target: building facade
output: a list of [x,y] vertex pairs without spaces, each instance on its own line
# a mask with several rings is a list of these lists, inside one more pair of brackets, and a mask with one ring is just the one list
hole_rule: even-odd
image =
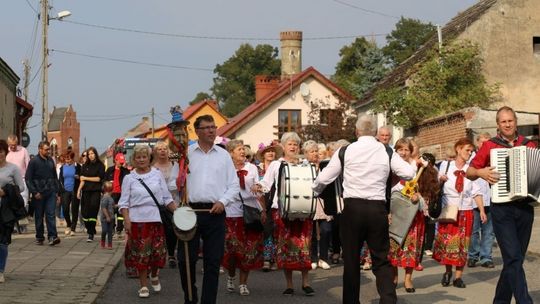
[[60,107],[58,108],[54,107],[49,119],[47,138],[51,145],[51,156],[56,157],[65,153],[69,150],[74,152],[76,156],[80,155],[80,124],[77,120],[77,115],[71,104],[67,107]]

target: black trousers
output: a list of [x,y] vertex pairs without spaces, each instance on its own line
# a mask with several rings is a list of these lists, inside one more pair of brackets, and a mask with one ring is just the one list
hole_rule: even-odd
[[79,210],[79,202],[74,191],[66,191],[62,193],[61,198],[64,215],[67,227],[68,227],[73,231],[75,231],[78,218]]
[[101,191],[82,191],[81,208],[81,212],[87,233],[92,236],[96,234],[96,230],[97,216],[99,211],[101,195]]
[[389,303],[393,304],[397,302],[397,298],[395,290],[396,286],[393,282],[393,270],[391,265],[387,258],[389,249],[389,229],[386,204],[384,200],[379,201],[349,198],[344,199],[344,209],[341,215],[341,237],[343,252],[344,267],[343,280],[343,304],[360,304],[360,251],[365,240],[369,247],[372,259],[372,268],[373,272],[376,277],[376,285],[380,298],[379,303]]
[[204,269],[201,300],[201,304],[216,304],[217,296],[220,264],[224,254],[225,236],[225,213],[217,214],[211,214],[207,212],[197,212],[197,230],[193,239],[188,242],[189,261],[189,265],[193,298],[190,302],[188,296],[188,283],[185,250],[185,241],[178,241],[178,250],[177,255],[182,287],[184,292],[184,303],[189,304],[193,304],[198,303],[198,297],[196,285],[196,274],[195,272],[197,259],[197,252],[202,238],[203,244],[203,269]]

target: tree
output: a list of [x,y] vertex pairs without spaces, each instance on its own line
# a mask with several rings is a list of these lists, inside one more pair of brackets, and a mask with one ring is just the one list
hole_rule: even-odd
[[255,75],[280,75],[280,61],[278,58],[278,50],[270,45],[258,45],[254,48],[248,44],[242,44],[232,57],[222,64],[218,64],[214,70],[217,75],[214,79],[214,83],[211,89],[213,94],[221,106],[222,113],[229,117],[236,115],[249,105],[255,101]]
[[469,41],[458,41],[442,49],[440,53],[434,50],[428,55],[428,59],[418,67],[412,67],[418,70],[410,78],[408,82],[410,84],[407,88],[393,87],[380,90],[375,93],[375,105],[373,109],[376,112],[385,113],[392,123],[399,126],[407,127],[417,124],[423,120],[434,116],[456,111],[466,107],[477,106],[484,107],[499,99],[498,85],[488,85],[482,71],[482,60],[479,46]]
[[374,41],[368,41],[363,37],[356,39],[351,45],[343,47],[340,51],[341,58],[336,67],[336,72],[333,79],[337,84],[356,97],[359,98],[377,82],[383,78],[387,71],[388,62],[380,48],[379,49]]
[[355,140],[355,125],[357,117],[356,113],[349,103],[340,97],[335,107],[331,108],[329,103],[321,99],[312,100],[309,102],[311,106],[310,112],[308,114],[308,125],[304,127],[302,134],[304,140],[313,140],[317,142],[326,143],[339,140],[340,139],[345,139],[351,142]]
[[418,19],[414,19],[401,17],[401,19],[396,23],[396,27],[390,34],[386,36],[387,44],[383,49],[383,53],[391,60],[394,66],[399,64],[408,58],[422,45],[435,33],[436,27],[430,23],[424,23]]
[[189,105],[192,105],[204,100],[212,99],[212,96],[209,94],[205,92],[199,92],[194,98],[193,100],[189,102]]

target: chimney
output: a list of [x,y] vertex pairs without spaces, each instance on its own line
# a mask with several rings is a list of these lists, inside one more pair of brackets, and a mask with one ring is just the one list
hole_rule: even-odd
[[302,44],[302,31],[286,31],[280,33],[281,49],[281,79],[283,80],[288,79],[297,74],[301,72],[302,68],[301,54]]
[[280,82],[280,78],[279,76],[257,75],[255,77],[255,92],[256,98],[255,102],[259,101],[267,95],[275,90],[279,87]]

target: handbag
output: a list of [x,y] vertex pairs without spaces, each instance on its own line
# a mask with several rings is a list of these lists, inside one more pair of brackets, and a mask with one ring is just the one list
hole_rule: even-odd
[[[428,203],[428,213],[430,217],[435,219],[439,217],[441,215],[442,211],[442,206],[443,188],[445,182],[440,185],[440,189],[437,201]],[[447,166],[444,175],[447,175],[450,164],[450,162],[447,162]]]
[[242,203],[243,209],[243,216],[244,226],[246,230],[250,230],[258,232],[262,232],[264,229],[264,227],[261,221],[261,212],[259,209],[245,204],[241,194],[239,194]]
[[459,211],[459,207],[455,205],[446,205],[443,209],[442,207],[441,213],[438,219],[439,223],[453,223],[457,221],[458,211]]
[[413,203],[409,197],[405,195],[400,192],[392,192],[391,197],[390,212],[392,216],[391,222],[389,226],[389,236],[398,243],[401,247],[406,239],[408,232],[411,226],[418,211],[418,204]]
[[173,226],[173,214],[166,206],[162,205],[159,204],[156,198],[153,193],[140,177],[138,180],[148,192],[152,198],[159,210],[160,217],[165,229],[170,229],[172,232]]

